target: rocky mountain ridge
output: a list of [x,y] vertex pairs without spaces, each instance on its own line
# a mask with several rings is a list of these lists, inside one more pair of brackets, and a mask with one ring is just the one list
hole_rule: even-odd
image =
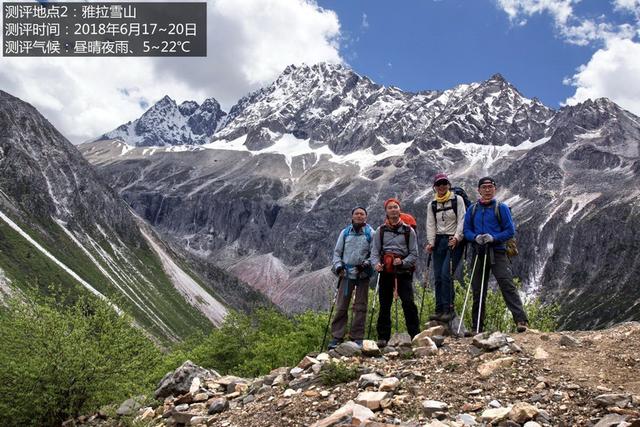
[[174,100],[165,96],[145,112],[140,118],[122,125],[115,129],[103,135],[98,139],[119,139],[128,141],[131,145],[142,146],[157,146],[183,144],[201,144],[208,140],[215,132],[219,124],[226,115],[222,110],[218,102],[213,98],[207,99],[200,105],[194,101],[185,101],[178,106]]

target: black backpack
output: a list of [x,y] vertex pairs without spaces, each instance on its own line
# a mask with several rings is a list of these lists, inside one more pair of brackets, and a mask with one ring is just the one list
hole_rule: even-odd
[[[437,221],[437,214],[435,213],[453,209],[457,219],[458,214],[457,211],[457,197],[454,197],[451,201],[451,206],[440,209],[437,208],[437,203],[434,199],[431,203],[431,209]],[[465,212],[469,207],[472,203],[467,194],[461,187],[456,186],[451,188],[451,191],[456,195],[461,196],[464,202],[465,206]]]

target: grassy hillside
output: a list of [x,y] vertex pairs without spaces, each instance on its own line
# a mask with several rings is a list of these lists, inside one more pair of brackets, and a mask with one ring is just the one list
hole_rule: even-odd
[[[132,248],[117,246],[122,242],[110,243],[106,237],[89,245],[85,245],[86,251],[82,250],[60,226],[53,221],[33,227],[22,222],[14,220],[22,229],[55,257],[101,293],[117,303],[121,308],[130,313],[140,325],[162,342],[173,341],[196,333],[209,331],[213,326],[205,316],[186,302],[174,287],[164,272],[160,261],[155,253],[143,242],[137,247]],[[20,286],[25,283],[32,284],[45,294],[50,292],[49,287],[53,286],[66,299],[73,301],[77,299],[78,289],[82,289],[81,293],[89,293],[71,275],[43,254],[4,221],[0,221],[0,266],[12,282]]]

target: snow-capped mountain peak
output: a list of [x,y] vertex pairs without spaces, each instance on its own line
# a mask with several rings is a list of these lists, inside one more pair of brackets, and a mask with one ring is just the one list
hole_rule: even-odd
[[227,114],[221,110],[220,105],[214,98],[209,98],[200,105],[194,101],[185,101],[178,106],[175,100],[166,95],[149,108],[140,118],[122,125],[115,129],[100,136],[97,140],[119,139],[132,146],[167,146],[190,144],[203,144],[213,135],[222,119]]

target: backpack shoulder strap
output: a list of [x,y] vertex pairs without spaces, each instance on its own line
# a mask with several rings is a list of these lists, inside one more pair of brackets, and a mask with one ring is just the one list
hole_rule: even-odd
[[431,208],[435,219],[437,220],[437,214],[436,216],[437,208],[437,201],[435,200],[434,199],[431,203]]
[[474,226],[475,215],[477,210],[477,206],[478,202],[474,202],[471,206],[471,211],[470,222],[471,228],[475,233],[475,224]]
[[379,230],[380,240],[379,244],[380,252],[380,257],[384,256],[383,255],[384,234],[385,232],[386,226],[384,224],[380,226]]
[[497,201],[494,209],[495,215],[499,224],[501,228],[504,228],[502,221],[502,217],[500,211],[500,205],[504,205],[502,204],[504,203]]
[[371,243],[372,237],[372,229],[370,225],[366,224],[364,230],[366,238],[368,243]]
[[409,244],[411,231],[411,227],[405,224],[404,227],[404,231],[405,241],[407,248],[408,253],[410,249],[410,248]]
[[344,257],[344,251],[346,243],[346,239],[352,228],[352,225],[348,225],[348,226],[344,228],[342,232],[343,240],[342,254]]
[[457,220],[458,214],[457,210],[458,196],[457,194],[453,193],[454,196],[452,200],[451,198],[451,202],[452,208],[456,217],[456,221]]

